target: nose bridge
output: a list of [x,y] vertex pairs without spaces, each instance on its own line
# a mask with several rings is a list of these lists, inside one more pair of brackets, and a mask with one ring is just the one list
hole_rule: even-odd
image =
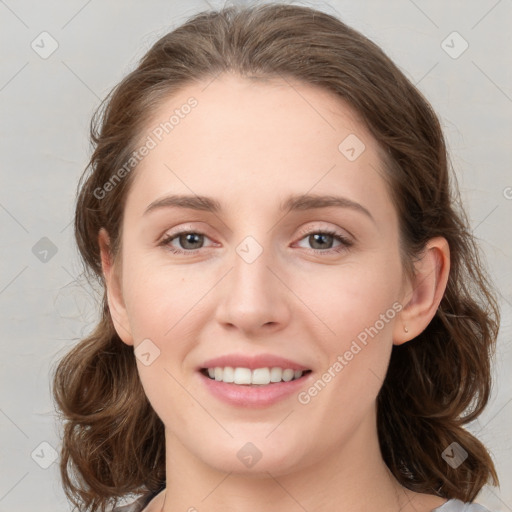
[[270,286],[268,282],[270,273],[267,267],[272,263],[272,251],[270,247],[264,247],[251,236],[247,236],[235,249],[236,255],[233,262],[234,267],[233,272],[233,284],[236,288],[237,293],[242,296],[264,292],[269,290]]
[[258,310],[263,311],[269,304],[273,285],[270,281],[271,274],[267,267],[273,264],[272,249],[268,244],[262,245],[269,240],[265,239],[261,244],[254,236],[250,235],[242,240],[235,249],[236,255],[233,262],[234,268],[233,270],[231,296],[238,299],[240,306],[246,308],[247,312],[251,310]]
[[218,304],[217,319],[222,323],[234,325],[245,331],[253,331],[267,324],[279,324],[285,322],[288,310],[282,290],[278,289],[280,284],[268,267],[274,267],[276,261],[271,247],[266,247],[253,236],[248,235],[235,248],[232,261],[232,269],[222,289],[222,296]]

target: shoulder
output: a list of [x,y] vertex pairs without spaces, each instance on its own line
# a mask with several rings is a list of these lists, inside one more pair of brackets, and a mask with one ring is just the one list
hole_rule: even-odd
[[113,512],[142,512],[148,501],[147,497],[142,497],[127,505],[116,507],[111,511]]
[[474,503],[465,503],[459,500],[455,499],[451,499],[444,504],[440,507],[433,510],[432,512],[491,512],[486,508],[481,505]]
[[114,507],[111,512],[145,512],[150,510],[154,510],[152,507],[159,504],[157,500],[161,500],[164,494],[165,486],[158,490],[158,491],[146,494],[140,497],[135,501],[127,505]]

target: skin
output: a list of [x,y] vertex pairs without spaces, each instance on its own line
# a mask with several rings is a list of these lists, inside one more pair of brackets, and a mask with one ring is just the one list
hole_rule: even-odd
[[[446,501],[431,495],[414,493],[401,487],[384,464],[378,444],[375,401],[385,376],[393,344],[407,343],[425,329],[435,313],[445,289],[449,271],[449,249],[445,238],[431,239],[416,267],[415,280],[406,279],[399,256],[398,218],[383,180],[377,143],[350,108],[327,91],[305,84],[281,80],[256,82],[227,73],[210,82],[190,85],[161,104],[141,138],[194,95],[199,105],[140,162],[127,198],[122,228],[122,250],[117,260],[110,255],[108,234],[103,230],[98,234],[110,308],[119,337],[135,349],[148,338],[161,352],[148,367],[136,360],[144,390],[166,428],[167,488],[147,507],[148,512],[186,510],[289,511],[306,510],[395,511],[430,511]],[[206,359],[229,353],[251,354],[270,353],[296,360],[314,371],[303,388],[307,390],[366,327],[372,326],[396,301],[403,307],[368,343],[306,406],[298,402],[296,394],[264,409],[238,408],[221,402],[207,392],[195,368]],[[366,207],[374,220],[350,208],[333,207],[281,212],[278,205],[291,194],[339,194]],[[150,203],[171,193],[206,195],[219,201],[223,209],[218,213],[173,207],[143,213]],[[355,161],[349,161],[337,146],[351,133],[365,143],[365,150]],[[264,250],[254,262],[248,264],[235,249],[250,234]],[[251,469],[242,464],[236,453],[249,441],[263,454]],[[341,242],[327,237],[320,246],[308,234],[334,230],[354,243],[335,253]],[[166,246],[159,244],[167,236],[182,231],[205,234],[194,246],[175,238]],[[183,250],[199,247],[193,254],[172,254],[168,246]]]

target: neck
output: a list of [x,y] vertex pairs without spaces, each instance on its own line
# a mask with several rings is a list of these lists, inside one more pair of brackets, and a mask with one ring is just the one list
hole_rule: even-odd
[[221,471],[196,457],[170,432],[166,429],[166,460],[167,484],[162,512],[181,510],[193,512],[204,509],[214,512],[233,510],[241,512],[251,512],[255,510],[265,510],[269,512],[290,512],[302,509],[311,512],[323,510],[377,511],[382,512],[418,510],[412,507],[411,492],[400,486],[383,461],[378,442],[375,418],[373,414],[363,422],[349,440],[337,449],[318,455],[305,454],[299,467],[282,471],[278,468],[261,468],[258,472],[242,473],[238,469],[231,471]]

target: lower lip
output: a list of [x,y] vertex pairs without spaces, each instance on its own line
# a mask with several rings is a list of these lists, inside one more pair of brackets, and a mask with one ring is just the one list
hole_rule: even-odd
[[199,375],[209,392],[222,401],[233,406],[244,407],[266,407],[274,404],[282,400],[299,391],[311,377],[311,372],[298,379],[286,382],[274,383],[265,386],[239,385],[215,380],[208,377],[199,372]]

